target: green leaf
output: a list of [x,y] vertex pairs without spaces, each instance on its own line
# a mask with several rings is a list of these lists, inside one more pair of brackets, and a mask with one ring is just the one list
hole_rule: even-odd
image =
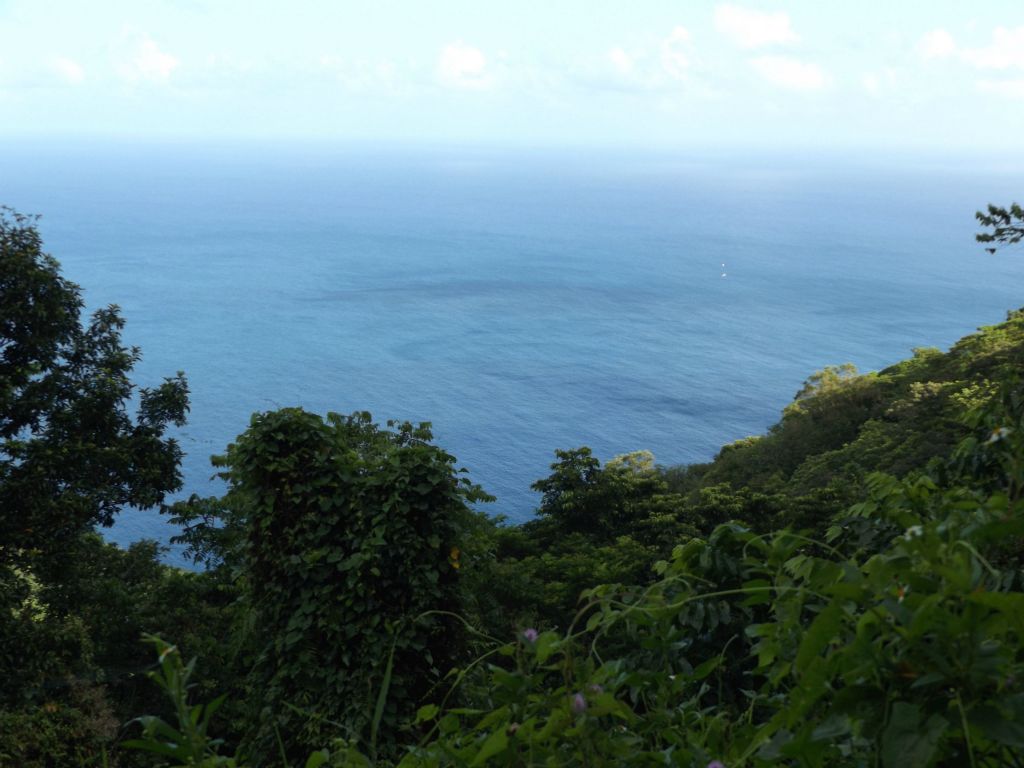
[[480,750],[470,764],[471,767],[481,765],[490,758],[502,752],[507,748],[508,742],[508,737],[505,728],[500,728],[491,733],[491,734],[482,745]]
[[371,751],[376,757],[376,745],[380,724],[383,717],[385,705],[390,687],[393,668],[396,641],[393,641],[389,654],[382,682],[379,690],[371,725]]
[[420,723],[432,720],[436,717],[440,710],[438,706],[433,704],[429,704],[419,708],[416,714],[415,721],[416,723]]
[[841,715],[832,715],[819,725],[813,729],[811,736],[812,740],[817,741],[827,741],[832,742],[841,737],[850,733],[851,729],[850,721],[848,717]]
[[794,665],[796,673],[803,673],[813,659],[817,657],[829,644],[841,627],[843,616],[842,606],[837,602],[833,602],[820,612],[812,622],[803,636],[795,660]]
[[1024,748],[1024,724],[1006,719],[994,706],[982,706],[971,712],[969,719],[970,724],[984,735],[986,739],[1011,747],[1019,749]]
[[922,713],[919,706],[897,701],[892,708],[889,723],[882,736],[881,751],[882,765],[886,768],[927,768],[930,764],[945,730],[949,727],[949,723],[941,715],[933,714],[922,724]]
[[705,678],[710,674],[723,662],[723,656],[716,656],[705,661],[693,670],[692,677],[696,680],[701,680]]
[[538,663],[543,664],[560,646],[560,637],[554,631],[542,632],[534,644],[534,649]]

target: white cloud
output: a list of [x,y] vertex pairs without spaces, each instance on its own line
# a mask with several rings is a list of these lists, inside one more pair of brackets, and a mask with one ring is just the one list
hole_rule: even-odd
[[691,43],[691,35],[685,27],[675,26],[667,39],[662,42],[661,49],[661,66],[671,76],[677,79],[681,79],[685,77],[691,65],[692,58],[690,53]]
[[956,53],[956,44],[951,34],[943,29],[936,29],[928,32],[921,38],[916,47],[917,55],[926,60],[946,59]]
[[996,94],[1007,98],[1024,100],[1024,79],[1016,80],[982,80],[977,83],[978,89],[983,92]]
[[767,45],[789,43],[798,41],[799,37],[792,28],[788,14],[784,12],[765,12],[744,8],[730,4],[723,4],[715,8],[714,21],[717,30],[741,48],[755,48]]
[[965,49],[960,52],[961,59],[979,69],[1005,70],[1013,68],[1024,69],[1024,26],[1012,28],[997,27],[993,32],[992,42],[984,48]]
[[992,33],[992,40],[987,46],[975,48],[963,48],[958,46],[950,33],[942,29],[935,29],[925,34],[917,44],[916,51],[924,60],[941,60],[955,58],[979,70],[993,70],[1024,69],[1024,25],[1014,28],[996,27]]
[[131,82],[147,81],[154,82],[166,82],[181,62],[178,58],[161,50],[155,41],[148,36],[128,33],[127,42],[119,61],[117,69],[122,78]]
[[55,74],[69,84],[79,84],[85,80],[85,70],[77,61],[64,57],[58,57],[51,62],[51,66]]
[[320,56],[319,63],[321,68],[332,75],[347,90],[359,92],[385,91],[395,87],[397,68],[393,61],[386,59],[372,61],[360,59],[348,60],[332,55]]
[[823,70],[816,64],[791,57],[777,56],[765,56],[754,59],[751,63],[760,76],[769,82],[779,87],[791,90],[810,91],[824,89],[829,83],[829,78]]
[[633,71],[635,64],[633,58],[621,48],[616,47],[611,50],[608,55],[608,59],[615,71],[622,75],[626,75]]
[[438,59],[436,71],[438,79],[443,85],[454,88],[473,90],[484,90],[493,86],[493,79],[487,71],[487,59],[481,50],[460,42],[448,45],[441,52]]
[[878,71],[865,73],[862,77],[861,82],[864,89],[870,96],[879,97],[890,91],[894,90],[898,86],[900,77],[896,69],[889,68]]
[[622,47],[615,47],[609,50],[598,66],[585,67],[578,71],[581,81],[599,88],[627,92],[646,92],[669,91],[678,89],[680,81],[688,80],[693,63],[691,36],[688,30],[681,26],[675,26],[657,47],[626,49]]

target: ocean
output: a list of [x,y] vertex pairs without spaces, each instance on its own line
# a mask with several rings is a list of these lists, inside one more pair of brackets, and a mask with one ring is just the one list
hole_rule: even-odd
[[[539,500],[529,484],[546,475],[555,449],[589,445],[601,459],[648,448],[662,465],[708,461],[724,443],[766,430],[811,372],[849,361],[862,370],[880,369],[927,345],[943,348],[981,325],[995,323],[1024,302],[1024,252],[987,253],[973,241],[976,208],[1021,199],[1022,167],[999,158],[640,151],[191,143],[65,144],[41,141],[0,146],[0,203],[40,215],[45,244],[93,308],[116,302],[128,321],[124,339],[144,352],[134,380],[144,386],[184,369],[193,392],[189,424],[177,434],[185,451],[183,496],[222,492],[208,460],[245,429],[251,413],[295,405],[317,412],[370,410],[376,418],[433,422],[436,439],[498,500],[486,509],[518,522],[532,516]],[[166,541],[174,532],[158,512],[126,510],[108,536],[122,544],[145,537]]]

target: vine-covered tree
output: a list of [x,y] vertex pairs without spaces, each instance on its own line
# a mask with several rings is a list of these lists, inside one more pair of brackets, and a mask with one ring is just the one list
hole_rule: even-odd
[[290,755],[299,758],[331,736],[344,735],[372,749],[393,747],[399,725],[411,718],[426,694],[455,663],[462,637],[450,618],[461,606],[459,579],[465,538],[475,516],[468,504],[491,498],[457,472],[453,457],[431,443],[429,425],[396,424],[394,430],[377,427],[368,413],[323,418],[295,407],[254,415],[250,426],[217,462],[231,486],[225,503],[245,519],[244,574],[254,612],[259,653],[250,682],[259,693],[249,747],[254,755],[274,756],[279,738]]
[[[0,207],[0,566],[17,562],[32,554],[59,553],[63,544],[95,525],[108,526],[123,507],[149,508],[160,504],[166,494],[180,488],[180,447],[165,434],[169,425],[183,425],[188,407],[188,388],[182,372],[155,387],[137,389],[129,377],[141,351],[120,342],[124,322],[116,305],[99,309],[84,323],[81,288],[61,275],[57,260],[45,253],[35,219]],[[137,395],[137,409],[133,417],[129,407]]]

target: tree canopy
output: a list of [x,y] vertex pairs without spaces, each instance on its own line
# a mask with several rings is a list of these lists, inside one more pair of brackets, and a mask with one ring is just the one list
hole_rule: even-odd
[[[976,234],[976,241],[986,243],[997,243],[1008,245],[1019,243],[1024,237],[1024,210],[1019,203],[1013,203],[1009,208],[999,207],[991,204],[987,205],[987,212],[976,212],[976,219],[985,227],[992,231]],[[995,252],[996,247],[988,247],[989,252]]]
[[[124,322],[116,305],[98,309],[83,323],[84,304],[79,286],[63,277],[57,261],[44,252],[36,219],[3,207],[0,211],[0,564],[32,550],[50,550],[95,525],[109,526],[123,507],[151,508],[182,485],[178,467],[182,453],[176,441],[165,434],[169,425],[183,425],[188,407],[188,387],[182,372],[153,388],[137,388],[129,377],[141,354],[137,347],[127,347],[120,341]],[[135,415],[129,407],[137,397]]]

